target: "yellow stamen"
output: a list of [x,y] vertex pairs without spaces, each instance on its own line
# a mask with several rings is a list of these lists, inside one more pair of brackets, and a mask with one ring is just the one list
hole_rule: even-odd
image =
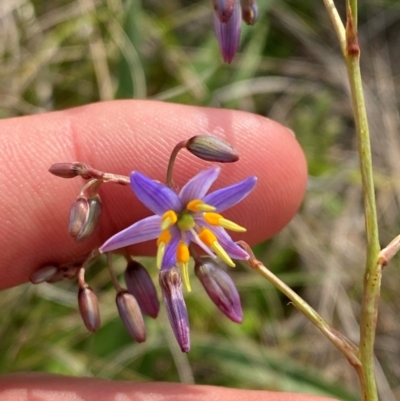
[[243,227],[231,221],[226,219],[221,215],[217,213],[212,213],[206,212],[208,213],[203,213],[204,220],[211,225],[218,226],[228,229],[232,231],[241,232],[243,232],[248,231]]
[[204,228],[199,232],[199,234],[198,235],[201,241],[208,246],[226,263],[231,267],[235,267],[235,264],[226,252],[218,242],[217,238],[211,230]]
[[170,211],[165,212],[161,219],[161,229],[164,230],[165,230],[173,225],[177,222],[178,218],[177,214],[172,210],[168,210]]
[[176,254],[176,258],[181,271],[182,279],[188,292],[192,291],[191,290],[188,268],[188,264],[190,257],[189,249],[187,245],[182,241],[180,241],[177,247]]
[[166,246],[169,242],[171,239],[171,234],[168,229],[161,232],[161,233],[157,240],[157,247],[158,245],[157,252],[156,263],[159,270],[161,267],[162,262],[164,255]]
[[209,205],[205,203],[202,200],[196,199],[194,200],[193,200],[188,203],[186,208],[191,211],[196,212],[204,211],[205,212],[211,212],[216,210],[217,209],[213,206]]

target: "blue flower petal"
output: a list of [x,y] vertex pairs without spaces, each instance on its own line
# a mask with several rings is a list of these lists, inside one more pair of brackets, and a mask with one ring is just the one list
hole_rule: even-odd
[[171,239],[169,243],[167,244],[162,262],[161,266],[161,270],[167,270],[171,268],[177,263],[176,258],[176,252],[177,246],[178,244],[181,239],[181,233],[179,229],[175,227],[171,227],[170,230],[171,235]]
[[220,227],[213,227],[209,226],[210,230],[212,230],[216,236],[220,244],[230,257],[234,259],[245,260],[249,259],[249,254],[245,250],[235,243],[227,233],[224,228]]
[[153,212],[159,216],[163,215],[166,211],[171,210],[178,212],[182,210],[182,204],[177,194],[170,188],[160,183],[150,179],[144,175],[136,171],[133,171],[130,176],[131,187],[141,202]]
[[143,219],[135,223],[129,227],[121,231],[110,238],[98,249],[102,253],[129,246],[134,244],[139,243],[157,238],[161,232],[160,224],[161,226],[161,217],[155,215]]
[[192,200],[197,199],[202,199],[216,179],[217,179],[220,172],[220,167],[214,166],[208,169],[203,170],[187,182],[181,190],[179,196],[184,206],[185,205]]
[[254,188],[257,182],[257,178],[253,176],[235,184],[215,191],[205,196],[203,200],[205,203],[216,207],[218,214],[228,209],[238,203],[246,197]]

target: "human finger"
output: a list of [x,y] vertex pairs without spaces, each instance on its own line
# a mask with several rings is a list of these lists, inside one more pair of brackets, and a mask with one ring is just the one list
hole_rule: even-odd
[[[26,281],[32,271],[49,262],[66,262],[79,259],[110,236],[150,213],[145,206],[139,203],[129,188],[106,184],[100,189],[104,208],[98,232],[88,241],[77,243],[66,233],[69,208],[83,185],[82,178],[66,180],[50,175],[47,170],[52,163],[66,161],[81,161],[103,171],[127,175],[133,169],[164,182],[169,155],[175,144],[194,135],[207,133],[223,137],[239,151],[241,161],[224,166],[215,188],[228,185],[252,175],[259,177],[257,187],[247,199],[227,212],[226,216],[249,230],[242,238],[252,244],[270,237],[287,224],[298,208],[305,191],[306,179],[306,164],[302,150],[289,129],[271,120],[245,112],[185,106],[149,101],[114,101],[95,104],[64,111],[0,121],[0,152],[3,161],[0,167],[0,220],[2,224],[0,263],[0,288],[10,287]],[[174,181],[180,185],[208,164],[183,151],[177,161]],[[155,253],[155,244],[133,249],[141,253]]]

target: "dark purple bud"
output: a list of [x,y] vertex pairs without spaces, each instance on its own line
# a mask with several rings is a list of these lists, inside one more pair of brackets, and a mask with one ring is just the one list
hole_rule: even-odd
[[98,224],[102,209],[102,203],[99,195],[96,195],[88,199],[88,211],[84,223],[76,237],[76,241],[81,241],[91,236]]
[[214,23],[216,35],[218,40],[221,53],[225,62],[230,63],[232,60],[238,49],[240,41],[241,25],[241,9],[240,5],[239,0],[235,0],[232,14],[229,20],[225,23],[221,22],[217,15],[214,13]]
[[139,305],[134,296],[126,291],[121,291],[117,293],[116,302],[119,314],[122,321],[130,335],[134,340],[140,343],[146,341],[146,331],[144,323],[143,318]]
[[235,0],[212,0],[213,2],[214,9],[217,16],[222,23],[224,23],[228,22],[231,17],[233,11]]
[[136,299],[143,313],[155,318],[158,316],[160,306],[156,290],[152,280],[146,269],[139,263],[135,261],[130,261],[125,272],[125,280],[128,290]]
[[258,19],[258,7],[255,0],[241,0],[242,14],[242,18],[245,23],[249,25],[254,25],[255,23]]
[[193,154],[201,159],[214,162],[227,163],[239,161],[239,157],[238,153],[229,143],[222,139],[214,136],[208,135],[198,135],[191,138],[187,141],[186,148]]
[[38,284],[47,281],[57,274],[58,270],[58,264],[49,264],[42,267],[34,272],[30,275],[30,281],[34,284]]
[[166,308],[168,317],[172,328],[178,343],[182,351],[187,353],[190,349],[190,339],[188,315],[182,292],[182,282],[179,269],[175,267],[170,268],[172,269],[161,271],[159,277],[159,281],[162,291],[163,298]]
[[215,260],[210,257],[201,257],[196,260],[195,269],[195,273],[201,282],[207,293],[216,306],[229,318],[236,323],[242,323],[243,316],[239,294],[231,278],[218,264]]
[[72,205],[70,210],[69,219],[69,223],[68,227],[69,233],[74,239],[81,233],[84,226],[87,220],[89,212],[89,202],[85,196],[79,196]]
[[78,303],[81,316],[86,327],[89,331],[94,332],[98,330],[100,326],[100,315],[98,301],[97,297],[93,290],[90,287],[86,286],[80,288],[78,294]]
[[87,174],[87,166],[82,163],[75,163],[66,162],[62,163],[55,163],[49,168],[49,172],[52,174],[62,178],[73,178],[80,175],[85,178],[89,178]]

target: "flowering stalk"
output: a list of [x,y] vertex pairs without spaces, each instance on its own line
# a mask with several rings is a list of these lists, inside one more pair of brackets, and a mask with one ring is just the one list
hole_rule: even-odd
[[343,51],[351,90],[351,95],[356,129],[362,181],[365,215],[365,219],[367,242],[367,259],[364,277],[364,287],[361,312],[360,345],[359,355],[362,365],[362,373],[361,384],[364,401],[378,401],[374,369],[374,345],[382,269],[382,264],[379,259],[380,251],[372,163],[369,130],[364,98],[360,68],[360,51],[357,32],[357,0],[347,0],[347,16],[344,39],[343,31],[340,27],[339,17],[333,1],[324,0],[327,9],[336,30]]
[[246,262],[249,266],[265,278],[292,301],[295,307],[309,319],[347,358],[350,363],[355,367],[357,373],[361,373],[361,363],[357,356],[358,352],[357,346],[330,325],[305,301],[296,293],[269,270],[263,263],[256,259],[249,245],[242,241],[239,241],[238,244],[249,253],[250,257]]

